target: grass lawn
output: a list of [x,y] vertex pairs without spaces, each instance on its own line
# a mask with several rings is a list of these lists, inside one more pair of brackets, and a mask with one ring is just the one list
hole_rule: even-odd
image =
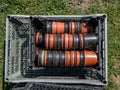
[[120,51],[120,12],[120,0],[0,0],[0,89],[2,90],[3,66],[3,62],[4,58],[3,55],[4,51],[3,49],[5,37],[5,28],[6,16],[9,14],[20,14],[39,15],[59,15],[63,14],[64,15],[68,14],[71,15],[76,14],[74,15],[87,14],[104,13],[108,14],[108,55],[109,73],[109,83],[107,87],[106,86],[107,90],[120,90]]

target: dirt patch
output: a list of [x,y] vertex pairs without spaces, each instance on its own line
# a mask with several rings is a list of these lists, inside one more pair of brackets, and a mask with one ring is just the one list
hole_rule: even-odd
[[114,89],[111,90],[120,90],[119,87],[120,89],[120,75],[116,74],[118,75],[111,75],[112,80],[114,80],[115,84],[115,85]]
[[72,7],[73,8],[79,9],[86,10],[92,5],[94,5],[92,4],[96,1],[94,0],[68,0],[68,5]]
[[115,80],[116,84],[120,86],[120,75],[114,75],[113,78]]
[[120,86],[120,57],[117,57],[117,60],[115,64],[116,71],[117,71],[115,75],[111,76],[113,77],[113,79],[119,88]]

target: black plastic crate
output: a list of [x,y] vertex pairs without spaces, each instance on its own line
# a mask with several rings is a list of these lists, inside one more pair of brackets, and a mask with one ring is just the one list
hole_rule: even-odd
[[[6,38],[5,57],[5,81],[8,82],[12,82],[14,83],[19,82],[17,83],[24,82],[39,82],[58,83],[63,83],[70,84],[68,83],[75,84],[83,84],[102,85],[106,85],[108,81],[107,78],[107,15],[105,14],[94,14],[92,15],[76,15],[66,16],[62,15],[56,16],[39,16],[19,15],[9,15],[11,16],[7,17],[6,26]],[[53,67],[49,68],[41,67],[37,67],[34,65],[35,53],[35,47],[36,49],[35,42],[35,35],[36,31],[39,31],[39,29],[40,28],[36,28],[37,22],[55,21],[74,21],[89,20],[92,19],[96,20],[98,24],[97,25],[94,33],[98,36],[99,40],[99,42],[95,50],[98,52],[99,61],[98,65],[90,68],[88,67],[89,68],[73,67],[75,68],[67,67],[63,67],[65,68],[59,67]],[[44,26],[42,29],[40,29],[42,31],[46,30]]]

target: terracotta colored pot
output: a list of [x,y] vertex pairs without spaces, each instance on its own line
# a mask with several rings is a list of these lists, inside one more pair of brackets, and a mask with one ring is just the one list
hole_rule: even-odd
[[83,22],[58,22],[52,21],[54,22],[48,22],[47,25],[47,33],[58,34],[71,33],[71,34],[76,33],[89,33],[93,31],[93,25],[89,24],[91,23]]
[[55,34],[60,34],[64,33],[64,22],[52,22],[52,33]]
[[96,65],[98,61],[98,58],[96,53],[92,51],[85,51],[87,50],[83,51],[65,51],[65,53],[64,53],[60,51],[51,51],[43,50],[39,50],[38,59],[36,62],[37,63],[39,63],[34,65],[41,66],[76,66],[74,67],[78,66],[76,67],[80,66],[85,67],[87,66],[88,67]]
[[[92,34],[68,34],[64,33],[66,34],[45,34],[44,42],[45,48],[45,49],[49,49],[60,50],[60,49],[65,50],[70,50],[75,49],[73,50],[81,49],[79,50],[85,49],[92,48],[90,47],[95,47],[97,45],[98,39],[96,35]],[[42,45],[41,41],[42,43],[43,41],[42,42],[43,38],[42,34],[38,33],[36,35],[36,45],[40,47]]]
[[96,65],[98,61],[98,58],[96,53],[92,51],[84,51],[84,55],[85,59],[84,62],[84,66],[89,66]]
[[35,40],[36,46],[38,46],[39,40],[40,31],[39,33],[38,31],[36,34],[36,40],[35,38],[36,42]]

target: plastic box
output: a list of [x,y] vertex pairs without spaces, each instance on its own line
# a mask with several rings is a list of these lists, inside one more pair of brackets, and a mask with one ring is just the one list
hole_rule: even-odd
[[[6,36],[5,55],[5,69],[4,67],[5,75],[4,80],[7,82],[17,83],[24,82],[38,82],[57,83],[76,84],[82,84],[101,85],[107,85],[108,79],[108,73],[107,62],[108,64],[107,57],[107,15],[105,14],[93,14],[91,15],[65,15],[49,16],[45,16],[37,15],[39,16],[21,15],[9,15],[6,19]],[[41,22],[45,21],[49,21],[56,20],[62,21],[66,20],[71,21],[75,21],[91,19],[92,18],[96,20],[98,24],[95,31],[99,38],[99,42],[96,49],[98,52],[99,62],[98,67],[92,68],[86,68],[76,67],[72,68],[68,67],[64,68],[57,67],[45,68],[43,67],[39,68],[35,67],[33,63],[35,50],[35,35],[36,29],[34,25],[34,20],[37,19],[41,21]]]

